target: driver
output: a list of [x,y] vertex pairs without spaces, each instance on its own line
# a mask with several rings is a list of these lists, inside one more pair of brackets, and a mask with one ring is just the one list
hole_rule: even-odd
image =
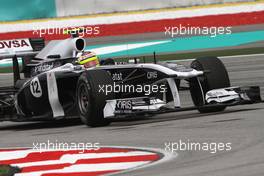
[[87,52],[83,52],[81,56],[77,59],[77,63],[84,66],[86,68],[88,68],[100,66],[99,60],[97,56],[94,52],[86,51]]

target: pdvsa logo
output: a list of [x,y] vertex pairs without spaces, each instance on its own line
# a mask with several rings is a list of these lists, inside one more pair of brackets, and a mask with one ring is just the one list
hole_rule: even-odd
[[31,51],[34,49],[31,46],[29,39],[18,39],[14,40],[10,40],[0,41],[0,53],[10,52],[10,51],[14,52],[25,51]]
[[26,47],[24,46],[28,47],[30,46],[29,43],[28,44],[26,40],[10,40],[8,41],[0,41],[0,49],[9,48],[13,48]]

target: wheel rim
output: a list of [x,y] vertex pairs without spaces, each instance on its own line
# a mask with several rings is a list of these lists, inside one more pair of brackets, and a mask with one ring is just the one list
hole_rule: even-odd
[[79,88],[78,99],[79,111],[80,109],[81,114],[87,114],[89,106],[89,98],[87,86],[83,83],[82,83]]

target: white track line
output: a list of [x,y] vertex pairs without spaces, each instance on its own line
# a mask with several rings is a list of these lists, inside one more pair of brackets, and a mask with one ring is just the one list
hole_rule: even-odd
[[241,55],[227,56],[221,56],[218,58],[222,59],[235,58],[247,57],[251,57],[264,56],[264,54],[250,54],[248,55]]
[[[237,58],[252,57],[263,56],[264,58],[264,54],[251,54],[249,55],[240,55],[226,56],[218,56],[218,58],[223,59]],[[194,58],[190,59],[186,59],[176,60],[167,60],[163,62],[186,62],[193,61],[196,59]]]

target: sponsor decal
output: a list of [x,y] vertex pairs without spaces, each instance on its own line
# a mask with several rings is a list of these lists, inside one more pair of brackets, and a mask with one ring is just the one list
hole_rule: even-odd
[[113,81],[122,81],[123,80],[123,76],[122,73],[114,73],[112,76]]
[[54,64],[52,63],[50,64],[43,64],[35,67],[34,70],[35,73],[39,73],[48,71],[52,69],[53,67],[54,69]]
[[158,77],[158,73],[155,71],[151,72],[147,72],[147,79],[156,79]]
[[[24,176],[60,176],[64,175],[71,176],[82,176],[93,175],[93,176],[109,174],[118,173],[141,167],[145,167],[155,162],[159,161],[164,157],[161,154],[153,151],[139,149],[117,148],[111,148],[103,147],[97,150],[89,150],[81,151],[73,149],[74,150],[45,150],[41,151],[30,149],[16,149],[0,150],[0,165],[13,165],[11,166],[19,168],[19,173],[15,175]],[[6,170],[2,168],[2,172],[6,172]]]
[[118,65],[125,65],[129,63],[127,62],[115,62],[117,66]]
[[132,110],[132,101],[130,100],[117,100],[116,106],[116,110]]
[[7,53],[13,52],[30,51],[34,50],[33,49],[30,44],[29,40],[27,39],[18,39],[14,40],[10,40],[0,41],[0,53],[4,53],[9,52]]

